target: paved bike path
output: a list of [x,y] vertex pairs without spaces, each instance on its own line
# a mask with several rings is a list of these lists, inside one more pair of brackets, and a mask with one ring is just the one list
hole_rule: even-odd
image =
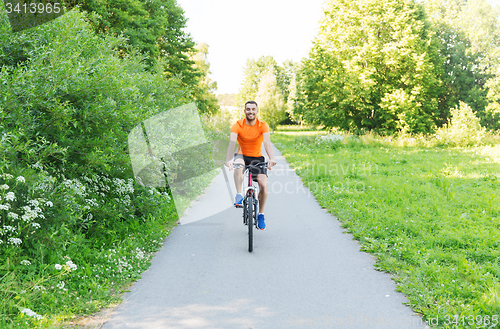
[[[269,174],[270,193],[265,213],[267,230],[254,232],[254,251],[250,254],[247,249],[247,229],[242,223],[242,210],[231,207],[223,210],[229,201],[227,188],[222,173],[215,179],[207,193],[196,202],[166,240],[162,249],[155,257],[151,266],[125,296],[122,304],[117,307],[102,328],[164,328],[181,329],[194,328],[267,329],[296,328],[426,328],[421,319],[402,303],[407,301],[403,295],[395,291],[395,285],[389,275],[375,270],[371,256],[359,250],[359,245],[349,234],[345,234],[337,219],[319,206],[312,195],[303,185],[299,177],[290,169],[278,150],[274,149],[278,164]],[[203,219],[203,213],[214,214]],[[233,189],[232,171],[229,180]]]

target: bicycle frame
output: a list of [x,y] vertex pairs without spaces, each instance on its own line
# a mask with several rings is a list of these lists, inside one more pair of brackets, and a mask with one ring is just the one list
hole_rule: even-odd
[[[258,184],[253,185],[253,175],[251,169],[253,167],[258,167],[268,164],[264,162],[265,163],[260,163],[254,166],[250,165],[245,167],[244,165],[245,170],[243,174],[248,183],[244,187],[243,210],[243,223],[248,226],[248,251],[252,253],[253,247],[253,226],[257,227],[258,200],[258,196],[259,192]],[[235,168],[243,167],[243,164],[235,164]]]
[[244,189],[244,195],[246,196],[250,196],[254,197],[254,200],[258,200],[258,195],[259,191],[258,184],[255,186],[253,183],[253,175],[249,168],[246,168],[244,175],[247,179],[247,184],[245,188]]
[[[244,176],[244,183],[246,179],[247,184],[245,185],[243,189],[244,201],[247,199],[245,198],[250,196],[254,198],[256,204],[258,201],[259,188],[258,184],[254,185],[253,176],[249,166],[246,166],[242,164],[237,163],[234,165],[236,169],[242,167],[246,168],[243,174]],[[264,162],[259,164],[268,164]]]

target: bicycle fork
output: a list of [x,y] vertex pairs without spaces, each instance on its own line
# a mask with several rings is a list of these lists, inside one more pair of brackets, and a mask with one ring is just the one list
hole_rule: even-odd
[[[254,219],[252,224],[256,225],[256,206],[258,199],[257,200],[258,197],[256,191],[257,191],[257,187],[253,185],[252,173],[250,172],[249,171],[248,178],[248,185],[245,189],[245,197],[243,201],[244,205],[244,209],[246,209],[246,206],[253,207],[252,215]],[[245,212],[245,210],[243,213],[243,221],[246,226],[247,224]],[[246,204],[251,196],[253,201],[251,205]]]

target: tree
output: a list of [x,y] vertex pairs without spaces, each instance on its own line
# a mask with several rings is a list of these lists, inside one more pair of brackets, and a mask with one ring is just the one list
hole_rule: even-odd
[[439,51],[443,61],[443,69],[441,78],[444,83],[444,90],[439,100],[439,105],[445,115],[441,119],[444,123],[449,115],[447,109],[458,106],[460,100],[470,105],[480,116],[483,124],[490,125],[496,121],[488,114],[495,105],[487,106],[488,101],[493,104],[496,98],[493,92],[489,92],[490,87],[495,85],[493,79],[489,84],[487,81],[494,78],[498,64],[498,48],[500,31],[497,18],[499,14],[486,0],[426,0],[425,7],[428,17],[441,44]]
[[296,114],[296,106],[297,100],[296,96],[297,84],[297,80],[296,76],[293,76],[288,87],[288,96],[286,104],[286,111],[290,119],[299,122],[302,126],[302,115],[300,115]]
[[272,125],[274,133],[274,126],[282,121],[286,118],[286,106],[282,90],[278,86],[274,69],[270,68],[262,77],[258,85],[258,90],[256,98],[256,102],[259,104],[259,110],[261,119]]
[[[185,86],[196,86],[199,74],[193,66],[193,63],[188,56],[195,52],[194,48],[195,44],[187,33],[182,30],[186,27],[186,20],[183,9],[173,0],[106,0],[102,1],[92,0],[83,0],[81,4],[83,10],[98,14],[89,16],[95,30],[98,34],[106,34],[123,35],[128,38],[128,43],[147,55],[146,60],[150,69],[159,64],[167,79],[178,75]],[[122,47],[122,52],[127,52],[127,47]]]
[[249,100],[255,100],[258,90],[258,86],[262,75],[270,69],[278,65],[272,56],[263,56],[256,60],[247,60],[246,66],[244,69],[244,76],[241,87],[237,95],[237,107],[243,107],[245,102]]
[[194,63],[194,67],[202,74],[198,79],[198,83],[194,89],[193,96],[199,111],[203,113],[214,113],[218,111],[219,107],[215,92],[217,89],[217,83],[212,81],[209,76],[211,74],[210,65],[207,59],[209,47],[207,43],[202,43],[195,46],[197,53],[191,58]]
[[282,89],[285,101],[286,102],[288,101],[289,91],[290,93],[289,87],[292,81],[296,75],[298,70],[299,64],[290,60],[286,60],[288,61],[284,61],[282,65],[275,65],[275,72],[278,86]]
[[338,127],[351,130],[371,129],[384,133],[393,133],[397,131],[418,132],[427,132],[433,130],[439,113],[437,102],[441,87],[439,67],[438,46],[432,32],[426,24],[423,9],[412,0],[367,0],[363,1],[331,0],[325,3],[325,13],[320,29],[308,58],[304,60],[299,74],[297,98],[299,105],[295,113],[312,123],[321,123],[328,127]]

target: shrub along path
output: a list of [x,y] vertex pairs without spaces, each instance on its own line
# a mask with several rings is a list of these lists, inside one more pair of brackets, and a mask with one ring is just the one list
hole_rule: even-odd
[[[209,217],[177,226],[166,240],[163,249],[157,254],[150,267],[124,298],[103,328],[206,328],[251,328],[256,329],[295,328],[299,325],[311,326],[335,326],[364,329],[377,327],[390,328],[424,328],[423,320],[402,303],[408,300],[396,291],[390,275],[375,270],[372,257],[360,251],[360,246],[341,227],[337,220],[320,207],[310,192],[276,149],[278,164],[269,174],[270,193],[266,210],[267,230],[255,232],[255,244],[253,253],[247,252],[247,231],[241,220],[242,209],[229,208]],[[203,198],[193,206],[209,210],[213,205]],[[223,180],[216,180],[214,184],[225,184]],[[228,202],[223,197],[219,202]]]

